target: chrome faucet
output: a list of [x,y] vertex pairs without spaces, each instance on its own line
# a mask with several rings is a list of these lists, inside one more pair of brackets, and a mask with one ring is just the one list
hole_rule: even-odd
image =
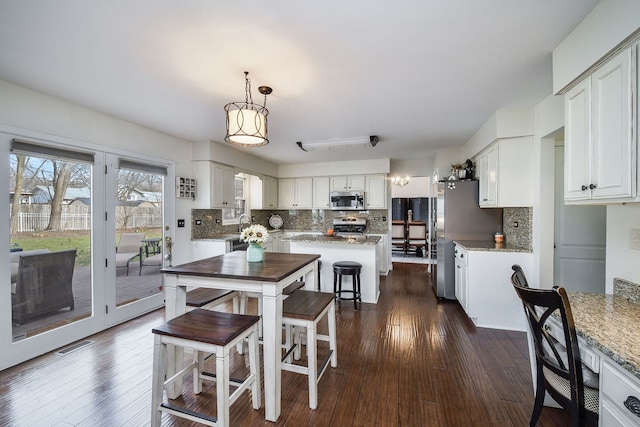
[[242,220],[244,216],[249,222],[250,224],[250,219],[248,215],[246,214],[241,214],[239,218],[239,226],[238,231],[241,232],[242,232],[242,225],[243,223]]

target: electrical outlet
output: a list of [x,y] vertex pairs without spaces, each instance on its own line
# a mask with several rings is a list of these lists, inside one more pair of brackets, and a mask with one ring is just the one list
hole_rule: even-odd
[[221,223],[221,219],[216,219],[215,222],[216,224],[220,224]]
[[202,220],[197,219],[196,221],[195,219],[195,225],[199,226],[200,225],[202,224]]
[[178,228],[182,228],[185,227],[185,219],[179,219],[178,218],[177,223]]
[[519,224],[518,225],[518,221],[514,221],[513,223],[513,227],[516,228],[518,228]]
[[631,243],[630,245],[631,249],[636,250],[640,250],[640,229],[631,229]]

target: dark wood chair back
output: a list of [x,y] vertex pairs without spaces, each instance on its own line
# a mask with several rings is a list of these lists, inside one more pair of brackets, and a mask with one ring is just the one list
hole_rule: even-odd
[[[568,298],[565,289],[561,287],[552,289],[533,289],[526,286],[526,278],[515,269],[511,279],[515,290],[522,301],[534,341],[536,361],[536,401],[530,423],[531,427],[536,425],[543,406],[546,391],[565,409],[571,412],[572,426],[597,425],[598,392],[596,380],[595,388],[584,386],[583,368],[574,322]],[[553,328],[547,324],[552,315],[561,321],[564,343],[557,340],[549,332]]]
[[523,270],[522,269],[518,264],[513,264],[512,269],[514,272],[511,277],[511,280],[514,285],[517,285],[522,287],[529,288],[529,285]]

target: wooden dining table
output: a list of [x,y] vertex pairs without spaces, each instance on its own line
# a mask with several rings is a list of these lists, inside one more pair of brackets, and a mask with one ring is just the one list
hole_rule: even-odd
[[[198,287],[262,293],[264,386],[265,404],[265,420],[276,422],[281,412],[281,364],[283,288],[304,276],[306,290],[315,290],[319,255],[313,254],[265,253],[263,262],[247,262],[245,251],[237,251],[176,266],[165,267],[161,270],[165,276],[166,319],[168,320],[185,313],[187,287]],[[169,351],[168,360],[169,365],[167,376],[172,376],[181,369],[184,361],[183,349],[175,347]],[[182,386],[181,381],[177,381],[167,390],[168,398],[175,399],[181,394]]]

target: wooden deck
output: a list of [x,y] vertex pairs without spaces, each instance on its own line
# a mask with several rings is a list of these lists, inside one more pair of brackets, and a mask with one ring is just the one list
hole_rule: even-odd
[[[277,423],[264,422],[264,406],[259,410],[251,409],[249,393],[245,393],[231,408],[231,426],[368,426],[519,427],[528,425],[534,401],[525,333],[476,328],[455,301],[438,301],[434,295],[425,264],[394,264],[393,272],[381,279],[381,294],[378,304],[363,304],[357,312],[349,302],[339,303],[337,312],[338,366],[327,370],[319,384],[318,408],[312,411],[308,406],[308,384],[305,376],[289,372],[282,372],[282,414]],[[94,343],[61,357],[51,353],[0,372],[0,426],[149,426],[150,415],[153,339],[151,328],[165,320],[161,309],[89,337]],[[207,383],[199,397],[190,394],[191,376],[187,375],[183,388],[185,395],[177,400],[196,410],[215,412],[215,384]],[[562,410],[544,407],[538,427],[571,425],[567,413]],[[162,426],[191,426],[196,424],[164,414]],[[234,353],[231,363],[232,377],[245,368],[243,357]]]
[[[74,310],[62,309],[57,312],[28,320],[19,326],[13,325],[13,334],[14,340],[23,339],[72,322],[91,316],[91,293],[90,266],[75,268],[72,285],[75,305]],[[162,276],[160,272],[160,267],[152,266],[144,267],[140,276],[138,274],[140,265],[136,262],[132,262],[129,271],[129,275],[126,275],[126,269],[117,269],[117,278],[116,299],[118,306],[141,299],[162,291]]]

